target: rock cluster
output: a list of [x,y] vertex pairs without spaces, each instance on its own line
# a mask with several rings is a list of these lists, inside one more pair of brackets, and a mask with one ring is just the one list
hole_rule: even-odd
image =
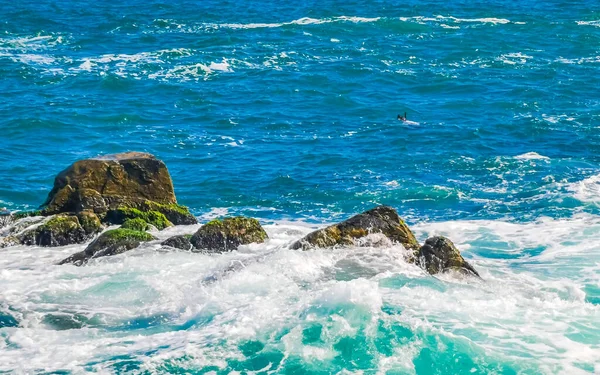
[[401,244],[408,252],[407,261],[415,263],[431,274],[442,273],[452,271],[456,271],[462,274],[480,276],[477,272],[462,256],[459,251],[450,240],[444,237],[434,237],[426,240],[423,246],[419,244],[414,235],[405,223],[399,216],[395,209],[387,206],[378,206],[378,207],[354,216],[347,220],[337,224],[312,232],[292,245],[291,249],[329,248],[350,245],[354,246],[373,245],[369,241],[360,241],[371,234],[382,234],[393,243]]
[[[93,241],[82,251],[65,258],[60,264],[83,265],[91,259],[119,254],[138,247],[143,242],[158,240],[147,230],[161,230],[174,225],[197,225],[197,220],[186,207],[177,204],[172,181],[165,164],[149,153],[129,152],[78,161],[60,173],[55,179],[54,185],[40,211],[20,213],[3,219],[0,229],[0,248],[13,245],[62,246]],[[333,225],[313,232],[291,245],[291,249],[300,250],[346,246],[372,246],[400,243],[407,251],[406,258],[432,274],[454,271],[467,275],[479,275],[449,239],[442,237],[430,238],[421,246],[407,225],[392,207],[380,206]],[[218,253],[236,250],[241,245],[264,242],[269,236],[256,219],[244,217],[230,217],[211,221],[201,226],[194,234],[174,236],[162,242],[160,246],[195,252]],[[118,229],[103,231],[108,225],[121,225]]]

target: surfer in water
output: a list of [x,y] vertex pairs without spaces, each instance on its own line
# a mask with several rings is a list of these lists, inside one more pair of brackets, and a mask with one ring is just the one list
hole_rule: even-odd
[[407,120],[407,115],[405,111],[404,116],[402,116],[399,114],[397,115],[397,119],[401,121],[406,122]]

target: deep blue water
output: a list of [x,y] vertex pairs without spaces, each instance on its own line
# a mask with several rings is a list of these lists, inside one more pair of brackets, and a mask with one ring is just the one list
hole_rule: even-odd
[[[382,203],[395,207],[416,229],[419,238],[441,231],[458,241],[489,278],[525,273],[532,279],[513,278],[551,296],[544,307],[550,316],[560,316],[559,300],[577,301],[582,321],[566,321],[565,337],[581,344],[573,354],[563,347],[550,351],[534,347],[532,356],[501,350],[474,331],[497,320],[474,323],[473,331],[451,331],[465,342],[410,326],[406,337],[391,324],[379,329],[375,339],[358,326],[358,335],[330,343],[332,350],[349,355],[329,361],[325,371],[395,369],[379,362],[366,364],[347,353],[369,341],[377,353],[393,353],[399,343],[383,348],[384,336],[416,338],[412,373],[465,373],[475,368],[484,373],[568,373],[600,371],[600,365],[591,358],[598,353],[600,282],[600,244],[597,240],[600,208],[600,9],[595,1],[315,1],[293,2],[212,1],[35,1],[0,1],[0,205],[14,210],[35,208],[45,200],[56,174],[76,160],[121,151],[146,151],[165,161],[171,173],[179,201],[201,217],[223,214],[247,214],[269,223],[287,221],[332,222]],[[282,363],[281,332],[255,345],[268,345],[257,358],[251,343],[243,347],[256,362],[227,362],[225,369],[243,371],[269,363]],[[125,359],[105,359],[56,368],[41,359],[38,368],[131,371]],[[153,368],[157,373],[201,368],[203,354],[184,351],[180,359]],[[528,289],[514,309],[517,318],[539,309]],[[492,288],[501,302],[493,306],[476,305],[476,311],[507,309],[509,294]],[[521,338],[525,344],[551,345],[556,335],[543,342],[543,328]],[[292,357],[275,372],[300,373],[305,360]],[[466,354],[456,362],[440,360],[442,345]],[[422,280],[417,284],[454,302],[454,294]],[[395,116],[406,111],[415,125],[402,124]],[[425,315],[421,309],[402,302],[395,307]],[[30,352],[16,352],[12,364],[29,358]],[[177,315],[191,303],[186,299],[169,313]],[[438,317],[443,331],[456,321]],[[519,323],[501,325],[508,335]],[[393,288],[408,288],[405,279]],[[437,361],[442,365],[436,370],[427,366]],[[500,263],[507,270],[494,272]],[[43,304],[42,298],[26,303]],[[8,296],[0,301],[12,306]]]
[[[94,2],[25,2],[1,4],[0,47],[2,153],[0,199],[13,208],[33,207],[43,202],[55,174],[77,159],[126,150],[149,151],[165,161],[172,172],[179,200],[199,214],[218,206],[238,210],[259,209],[254,216],[331,219],[332,215],[353,213],[379,202],[394,205],[413,219],[564,216],[576,209],[597,212],[596,207],[560,195],[565,183],[576,182],[597,174],[600,148],[598,74],[600,36],[599,15],[588,2],[539,4],[530,1],[502,2],[306,2],[302,4],[206,2],[99,4]],[[403,126],[395,116],[405,111],[420,126]],[[546,156],[549,160],[517,160],[513,157],[531,152]]]

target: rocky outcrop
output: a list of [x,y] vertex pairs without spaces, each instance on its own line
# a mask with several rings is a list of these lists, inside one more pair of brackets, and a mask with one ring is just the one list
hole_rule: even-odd
[[368,241],[359,241],[370,234],[381,233],[393,243],[401,243],[406,249],[419,250],[419,244],[414,235],[398,214],[393,208],[386,206],[380,206],[363,213],[356,215],[345,221],[313,232],[291,245],[291,249],[326,248],[340,246],[347,246],[352,245],[359,246],[368,244]]
[[49,246],[47,247],[62,246],[86,242],[103,229],[99,219],[94,213],[88,212],[82,212],[77,215],[55,215],[45,221],[38,226],[26,230],[17,236],[21,244],[28,245]]
[[222,220],[214,220],[202,226],[192,237],[190,242],[195,249],[213,252],[223,252],[235,250],[241,245],[253,243],[262,243],[269,237],[256,219],[241,217],[234,217],[232,218],[226,218]]
[[93,258],[116,255],[138,247],[140,243],[157,239],[149,233],[127,229],[114,229],[103,233],[87,247],[84,251],[74,254],[60,262],[59,264],[73,264],[79,266],[84,264]]
[[460,252],[448,238],[439,236],[427,239],[425,243],[415,254],[415,263],[425,269],[428,273],[433,274],[455,271],[467,275],[472,275],[479,276],[478,272],[463,258]]
[[[167,222],[177,225],[197,224],[197,220],[186,207],[177,204],[172,182],[170,175],[165,164],[150,154],[137,152],[128,152],[77,161],[58,175],[55,179],[54,186],[43,206],[42,214],[47,215],[70,212],[93,211],[110,224],[119,224],[123,222],[111,222],[111,212],[120,209],[135,209],[145,213],[158,212],[167,218]],[[161,230],[161,226],[150,223],[156,226]]]
[[191,244],[190,240],[192,236],[190,235],[178,235],[169,238],[161,243],[162,246],[189,251],[193,249],[193,245]]
[[104,213],[109,209],[124,205],[132,207],[147,200],[163,204],[177,204],[170,175],[164,163],[150,154],[135,152],[124,153],[77,161],[58,175],[55,179],[54,186],[44,205],[44,214],[52,214],[66,212],[77,212],[83,210],[91,210],[97,213]]

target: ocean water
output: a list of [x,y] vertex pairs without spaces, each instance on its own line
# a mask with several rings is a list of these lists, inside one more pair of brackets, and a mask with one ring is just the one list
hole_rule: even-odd
[[[212,255],[167,251],[154,242],[120,256],[96,260],[84,267],[54,265],[86,245],[43,248],[18,246],[0,249],[0,373],[105,374],[577,374],[600,373],[600,12],[596,1],[388,1],[137,1],[110,2],[21,0],[0,2],[0,205],[13,210],[34,209],[46,199],[55,175],[77,159],[130,150],[152,152],[169,166],[179,202],[190,207],[202,222],[215,217],[241,214],[259,218],[271,238],[265,244],[245,246],[230,254]],[[430,235],[447,234],[482,275],[483,280],[464,279],[451,275],[431,276],[404,261],[402,247],[291,251],[289,244],[318,227],[344,219],[379,204],[394,206],[422,242]],[[196,226],[171,228],[157,234],[161,238],[195,231]],[[406,111],[410,126],[395,119]]]

